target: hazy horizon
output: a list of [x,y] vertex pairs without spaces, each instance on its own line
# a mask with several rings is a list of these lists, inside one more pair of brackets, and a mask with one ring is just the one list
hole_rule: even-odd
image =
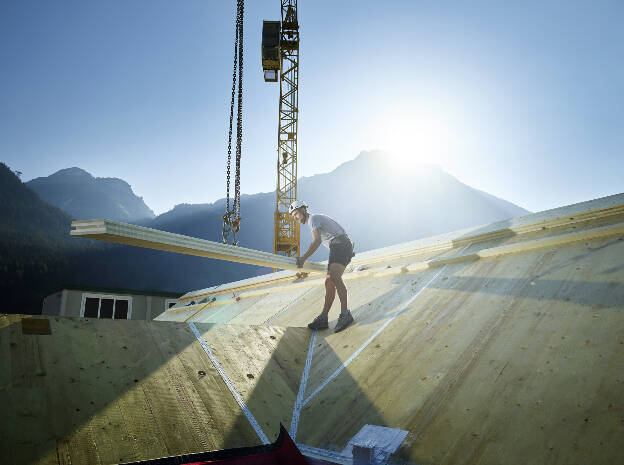
[[[311,178],[318,175],[328,174],[339,168],[344,164],[355,161],[361,156],[365,154],[378,154],[383,156],[388,155],[381,151],[374,151],[363,151],[356,155],[353,159],[344,161],[329,171],[320,173],[315,173],[309,176],[303,176],[299,177],[299,181]],[[169,209],[161,212],[155,210],[143,199],[148,208],[150,208],[154,212],[156,216],[169,212],[179,205],[191,205],[212,204],[225,199],[225,196],[221,196],[213,199],[199,202],[182,202],[173,206]],[[73,166],[71,167],[63,168],[47,176],[43,176],[43,178],[50,176],[64,170],[77,168],[87,173],[97,179],[112,179],[116,178],[128,182],[125,179],[113,176],[109,177],[101,177],[87,171],[80,167]],[[450,173],[446,172],[443,167],[434,163],[423,163],[419,165],[413,165],[416,167],[420,166],[424,168],[427,167],[434,167],[448,174],[453,177]],[[270,191],[263,191],[252,193],[245,193],[241,195],[273,194],[275,190]],[[21,179],[25,184],[35,179],[42,178],[42,177],[28,179]],[[141,195],[135,191],[134,187],[129,183],[133,193],[139,197],[141,197]],[[516,205],[525,209],[522,205]],[[474,188],[474,186],[465,185]]]

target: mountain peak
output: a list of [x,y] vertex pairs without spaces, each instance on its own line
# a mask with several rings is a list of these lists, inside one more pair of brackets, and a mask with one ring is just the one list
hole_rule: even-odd
[[62,169],[47,177],[36,178],[26,183],[29,187],[39,194],[42,199],[63,210],[78,219],[103,218],[128,222],[144,221],[155,217],[153,211],[146,205],[141,197],[136,196],[127,182],[118,178],[96,178],[86,171],[77,167]]
[[84,170],[80,168],[76,167],[72,167],[68,168],[62,169],[56,172],[48,177],[77,177],[94,178],[91,174]]

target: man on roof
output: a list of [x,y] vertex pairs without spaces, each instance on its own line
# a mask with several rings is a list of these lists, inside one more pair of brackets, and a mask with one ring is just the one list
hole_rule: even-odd
[[292,203],[289,210],[294,219],[300,224],[307,224],[311,231],[313,240],[305,254],[297,258],[297,266],[302,267],[304,263],[318,248],[322,242],[330,251],[328,266],[328,271],[325,282],[326,293],[324,306],[321,313],[307,326],[312,329],[317,330],[328,328],[328,314],[337,293],[341,304],[341,312],[335,327],[335,332],[342,331],[354,321],[347,305],[347,290],[342,278],[346,267],[354,255],[352,243],[345,231],[334,219],[322,214],[310,214],[307,210],[308,206],[303,200],[297,200]]

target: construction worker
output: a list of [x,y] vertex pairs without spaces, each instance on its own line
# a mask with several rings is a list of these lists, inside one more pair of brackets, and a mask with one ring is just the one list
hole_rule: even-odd
[[337,291],[341,305],[341,312],[335,327],[335,332],[341,331],[351,324],[354,320],[347,306],[347,290],[342,278],[346,266],[354,255],[352,243],[345,231],[336,221],[323,214],[310,214],[307,210],[308,206],[303,200],[297,200],[292,203],[289,209],[290,213],[299,224],[307,224],[311,231],[313,240],[307,252],[297,259],[297,267],[302,267],[304,263],[318,248],[322,242],[330,251],[328,266],[328,271],[325,282],[326,293],[324,306],[321,314],[308,324],[309,328],[316,330],[328,328],[328,315]]

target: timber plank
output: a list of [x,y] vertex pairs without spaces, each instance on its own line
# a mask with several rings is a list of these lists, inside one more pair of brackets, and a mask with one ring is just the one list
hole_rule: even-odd
[[300,288],[290,289],[283,292],[265,295],[262,299],[258,300],[254,305],[249,307],[243,312],[233,318],[228,322],[231,324],[236,324],[259,325],[264,323],[279,313],[296,304],[299,298],[311,290],[305,286]]
[[[350,305],[355,322],[341,333],[333,333],[334,322],[330,323],[330,328],[319,333],[323,336],[318,339],[311,365],[310,378],[306,392],[306,396],[312,394],[326,379],[355,353],[394,313],[398,311],[434,276],[437,271],[428,270],[418,275],[397,275],[377,279],[365,278],[356,282],[348,283],[348,289],[352,296]],[[335,311],[337,317],[340,310],[339,303],[334,303],[337,307]]]
[[[12,379],[11,375],[12,371],[11,354],[11,342],[15,343],[11,336],[11,326],[16,327],[16,323],[20,319],[15,315],[0,314],[0,416],[6,424],[15,424],[15,410],[9,407],[12,403],[10,396]],[[0,450],[6,451],[6,460],[14,461],[13,448],[11,442],[12,436],[9,434],[0,434]]]
[[[299,271],[295,258],[206,240],[130,224],[101,219],[72,221],[72,227],[76,229],[69,231],[72,236],[82,237],[172,252],[249,264],[272,268],[278,268]],[[325,271],[326,267],[320,263],[306,262],[302,269],[309,271]]]
[[[591,212],[578,206],[446,236],[403,245],[368,254],[378,264],[366,271],[345,274],[356,323],[339,334],[332,333],[339,309],[337,297],[330,314],[332,328],[318,333],[306,394],[313,392],[427,282],[429,286],[334,379],[301,410],[297,442],[338,451],[365,423],[409,430],[409,434],[396,455],[398,460],[436,464],[618,463],[623,433],[624,378],[619,367],[624,366],[624,241],[620,229],[624,212],[621,196],[588,204]],[[51,335],[21,334],[21,316],[0,316],[0,463],[117,463],[123,459],[140,459],[256,444],[260,441],[186,323],[50,318]],[[304,326],[321,311],[324,293],[322,278],[295,279],[286,273],[203,290],[218,294],[218,304],[181,309],[177,316],[221,324],[196,324],[267,435],[273,440],[279,422],[289,425],[312,332]]]
[[[236,424],[241,411],[224,383],[212,367],[203,350],[185,324],[62,318],[50,319],[52,335],[21,335],[19,318],[14,318],[14,324],[0,328],[0,357],[5,367],[10,359],[11,382],[0,391],[3,419],[0,425],[0,463],[110,463],[257,444],[258,440],[249,424]],[[202,377],[197,374],[202,370],[208,374]],[[231,434],[235,424],[237,434]]]
[[264,297],[264,295],[260,295],[238,301],[235,300],[229,304],[213,308],[207,308],[199,312],[187,320],[190,322],[213,323],[218,323],[223,324],[228,323],[234,318],[241,314],[254,305]]
[[[303,409],[298,437],[302,442],[320,447],[343,444],[362,423],[374,421],[411,431],[399,454],[403,459],[423,463],[463,464],[478,462],[493,463],[615,463],[618,454],[615,437],[623,432],[614,406],[624,405],[621,375],[612,369],[624,360],[624,321],[624,243],[615,238],[485,261],[450,265],[444,273],[448,279],[437,279],[418,299],[419,305],[401,315],[335,380]],[[333,420],[319,413],[331,405]],[[348,416],[349,422],[338,420]]]
[[233,325],[212,327],[205,331],[202,324],[197,327],[224,369],[237,391],[242,397],[270,440],[275,440],[280,423],[289,425],[308,348],[311,332],[303,328],[283,328],[267,326],[241,326]]

